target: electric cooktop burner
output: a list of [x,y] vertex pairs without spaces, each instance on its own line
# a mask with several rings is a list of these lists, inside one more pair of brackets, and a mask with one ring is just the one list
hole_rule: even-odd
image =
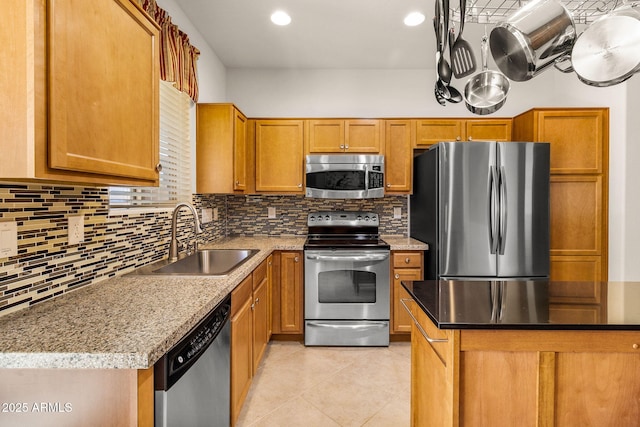
[[328,212],[309,213],[307,222],[308,228],[308,237],[304,248],[332,248],[341,249],[358,247],[359,248],[371,248],[390,249],[389,245],[379,238],[379,218],[376,212],[348,212],[344,211]]

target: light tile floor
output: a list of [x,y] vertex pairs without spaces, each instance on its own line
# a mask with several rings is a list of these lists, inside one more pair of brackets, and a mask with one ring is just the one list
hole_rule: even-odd
[[297,342],[275,342],[270,343],[253,381],[236,426],[241,427],[295,427],[299,426],[310,427],[361,427],[405,427],[410,425],[410,343],[393,343],[388,347],[307,347]]

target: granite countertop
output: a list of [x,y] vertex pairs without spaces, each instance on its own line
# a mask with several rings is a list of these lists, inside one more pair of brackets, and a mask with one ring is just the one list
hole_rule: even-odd
[[[640,282],[598,282],[504,281],[407,281],[402,283],[417,304],[440,329],[513,329],[546,330],[640,330]],[[550,291],[554,287],[563,289],[561,297]],[[592,298],[584,300],[590,294]]]
[[[123,275],[84,287],[52,300],[21,311],[0,317],[0,368],[100,368],[145,369],[150,367],[204,317],[274,250],[302,250],[307,236],[284,237],[238,237],[226,238],[201,247],[210,248],[259,249],[259,252],[228,275],[223,277],[199,276],[165,276]],[[425,250],[427,245],[407,237],[383,236],[393,250]]]

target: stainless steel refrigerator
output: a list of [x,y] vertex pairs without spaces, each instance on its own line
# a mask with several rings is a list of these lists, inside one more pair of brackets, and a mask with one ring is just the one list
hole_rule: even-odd
[[428,244],[430,249],[425,253],[425,279],[470,279],[549,278],[549,158],[550,148],[548,143],[516,142],[441,142],[414,158],[413,193],[410,198],[410,236]]

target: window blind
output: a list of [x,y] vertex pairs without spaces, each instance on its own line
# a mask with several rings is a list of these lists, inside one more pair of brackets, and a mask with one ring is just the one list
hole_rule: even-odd
[[173,206],[179,202],[191,200],[191,159],[189,110],[191,100],[187,94],[176,89],[171,82],[160,81],[159,99],[160,153],[160,162],[162,166],[158,187],[109,187],[110,208],[143,207],[162,207]]

